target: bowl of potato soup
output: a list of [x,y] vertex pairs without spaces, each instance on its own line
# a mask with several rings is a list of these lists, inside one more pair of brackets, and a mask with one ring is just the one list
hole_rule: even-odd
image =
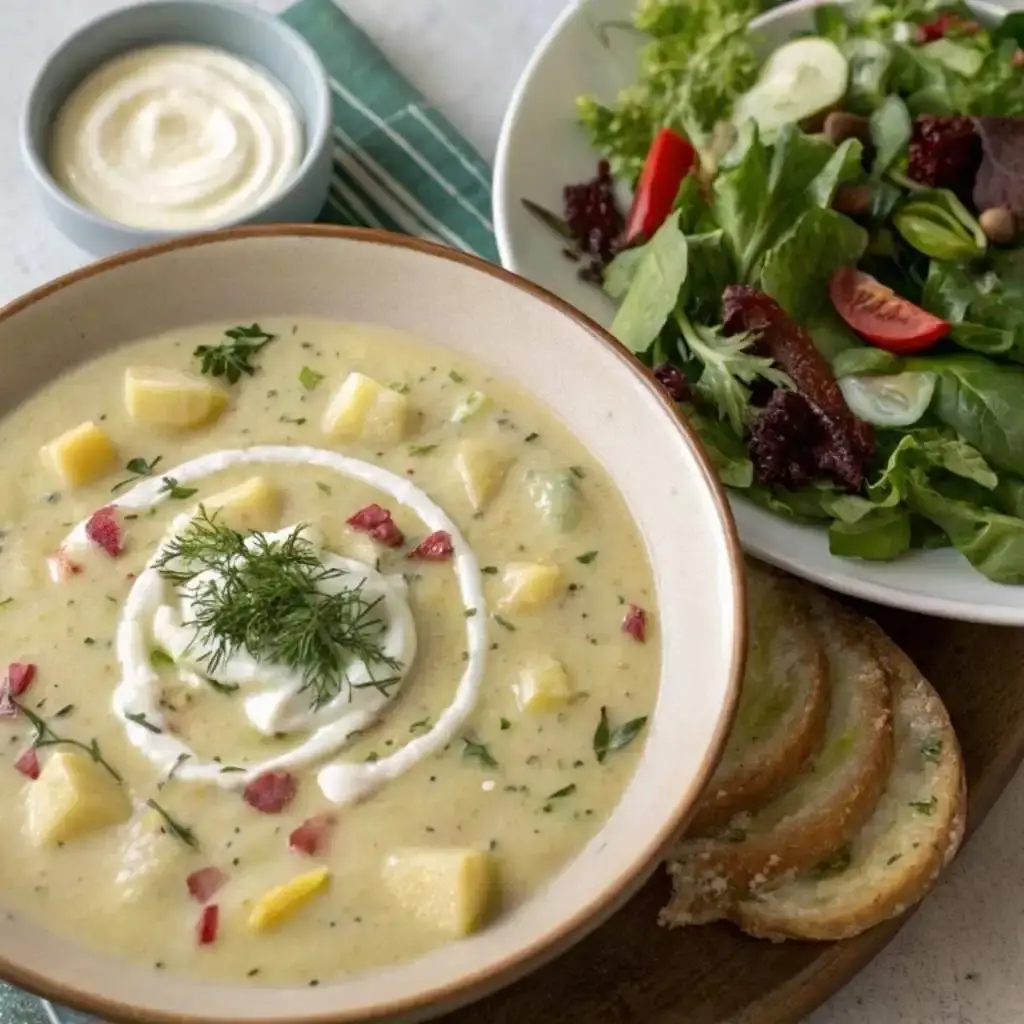
[[742,567],[729,511],[702,449],[659,384],[605,333],[552,295],[478,259],[405,237],[323,227],[249,227],[170,243],[102,261],[37,290],[0,312],[0,454],[9,484],[0,495],[0,750],[0,835],[4,841],[0,973],[10,981],[110,1020],[223,1024],[424,1019],[489,993],[564,950],[627,901],[662,859],[711,775],[734,710],[746,643]]

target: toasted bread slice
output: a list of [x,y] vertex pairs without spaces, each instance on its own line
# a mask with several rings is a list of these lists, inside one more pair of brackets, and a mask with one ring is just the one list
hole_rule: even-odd
[[893,695],[894,765],[887,788],[871,818],[848,846],[812,871],[736,906],[733,917],[751,935],[773,939],[836,940],[848,938],[903,912],[924,896],[958,849],[963,838],[966,806],[963,764],[956,737],[942,701],[912,663],[873,623],[864,624],[889,674]]
[[790,786],[758,810],[737,815],[713,837],[684,839],[670,856],[669,871],[673,881],[673,896],[661,915],[661,923],[671,926],[704,923],[729,916],[737,902],[824,861],[853,838],[873,812],[885,787],[892,759],[891,704],[886,674],[857,618],[823,595],[817,595],[810,620],[824,645],[830,668],[831,701],[824,744]]
[[690,826],[688,835],[703,835],[726,823],[738,812],[752,810],[776,793],[800,771],[810,755],[822,745],[829,707],[828,666],[823,646],[809,623],[809,598],[813,591],[806,584],[748,560],[747,570],[750,635],[747,665],[737,714],[724,754]]

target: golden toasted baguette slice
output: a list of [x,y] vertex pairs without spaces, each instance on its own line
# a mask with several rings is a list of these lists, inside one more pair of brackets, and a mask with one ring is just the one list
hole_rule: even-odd
[[722,760],[703,797],[687,834],[700,836],[728,822],[737,812],[752,810],[774,795],[800,771],[810,755],[822,745],[829,705],[828,666],[823,646],[809,623],[809,598],[815,592],[808,585],[749,560],[747,570],[750,634],[747,665],[738,710]]
[[712,837],[684,839],[669,858],[669,870],[673,883],[673,896],[661,914],[661,923],[671,926],[704,923],[729,916],[736,903],[752,894],[820,863],[852,839],[873,812],[884,789],[892,759],[889,688],[884,670],[856,617],[819,593],[810,620],[824,645],[830,669],[831,700],[824,744],[790,786],[760,809],[737,815]]
[[941,700],[911,662],[875,625],[864,623],[888,671],[893,692],[894,764],[887,789],[875,812],[851,843],[812,871],[737,906],[732,917],[751,935],[773,939],[836,940],[850,937],[899,914],[922,898],[961,845],[966,817],[965,783],[962,759],[954,731]]

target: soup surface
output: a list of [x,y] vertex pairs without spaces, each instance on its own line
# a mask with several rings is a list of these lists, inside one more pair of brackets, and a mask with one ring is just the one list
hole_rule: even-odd
[[60,378],[0,422],[0,453],[9,485],[0,495],[2,658],[9,666],[0,701],[0,738],[9,753],[0,774],[0,833],[4,841],[4,901],[86,943],[175,972],[267,983],[308,983],[407,959],[479,929],[535,892],[597,833],[632,775],[656,692],[659,666],[651,575],[638,530],[602,468],[548,410],[452,353],[378,327],[303,320],[204,326],[124,346]]

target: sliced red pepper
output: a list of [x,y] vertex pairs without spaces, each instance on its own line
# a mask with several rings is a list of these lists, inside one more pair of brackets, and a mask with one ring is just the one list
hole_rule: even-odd
[[263,813],[278,813],[290,803],[296,794],[298,785],[295,777],[285,770],[272,770],[259,775],[246,786],[243,795],[244,800],[255,809]]
[[965,36],[975,35],[980,29],[980,24],[974,20],[965,19],[955,13],[948,12],[939,15],[931,21],[918,25],[915,36],[915,42],[921,45],[941,39],[954,32],[958,35]]
[[682,135],[669,128],[662,128],[657,134],[646,157],[627,219],[624,239],[626,246],[640,244],[649,239],[670,215],[683,180],[697,164],[697,153],[693,145]]
[[291,833],[289,837],[289,850],[311,856],[324,852],[328,844],[331,832],[336,822],[336,817],[328,812],[309,818]]
[[9,665],[7,675],[8,685],[7,689],[9,694],[14,697],[20,696],[29,688],[35,677],[37,669],[35,664],[15,662]]
[[394,522],[390,511],[377,504],[372,504],[357,512],[346,521],[348,525],[357,530],[368,534],[376,541],[387,547],[397,547],[403,543],[404,537],[401,531]]
[[645,643],[647,634],[647,615],[644,609],[634,604],[630,604],[621,625],[622,632],[626,633],[638,642]]
[[415,548],[408,553],[407,558],[429,561],[445,561],[451,558],[454,551],[451,535],[445,531],[436,531],[428,536]]
[[197,927],[197,941],[199,945],[212,944],[216,939],[219,926],[219,906],[215,904],[207,904],[202,910]]
[[207,903],[211,898],[227,881],[227,875],[214,865],[192,872],[185,881],[190,895],[200,903]]
[[33,780],[38,779],[41,769],[37,752],[34,747],[30,747],[23,752],[15,762],[14,766],[20,773]]
[[118,557],[123,553],[124,549],[122,529],[114,506],[107,506],[94,512],[86,524],[85,531],[88,538],[104,550],[110,557]]

